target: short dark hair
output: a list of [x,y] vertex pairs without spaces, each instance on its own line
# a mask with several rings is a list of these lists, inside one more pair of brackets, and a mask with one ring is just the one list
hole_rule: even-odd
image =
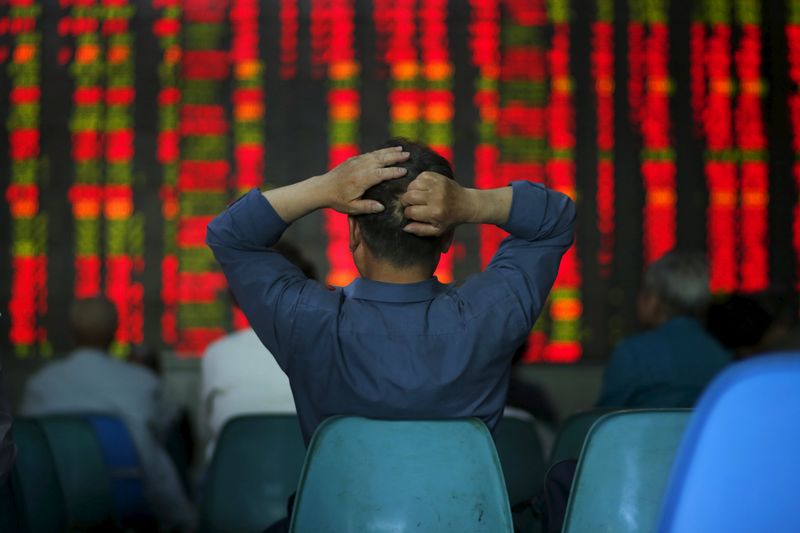
[[403,177],[382,182],[368,189],[363,196],[364,199],[376,200],[385,206],[385,210],[379,213],[358,215],[354,217],[361,231],[362,236],[370,251],[378,258],[386,260],[399,267],[405,267],[427,262],[438,256],[441,247],[442,237],[419,237],[402,230],[410,222],[404,215],[404,209],[398,200],[406,191],[408,186],[421,172],[432,171],[455,180],[451,165],[445,158],[424,144],[403,138],[392,138],[377,149],[400,146],[411,155],[409,159],[393,166],[407,168],[407,174]]
[[73,303],[69,316],[70,326],[74,341],[77,347],[90,347],[107,350],[113,341],[118,323],[118,317],[115,305],[103,295],[77,300]]

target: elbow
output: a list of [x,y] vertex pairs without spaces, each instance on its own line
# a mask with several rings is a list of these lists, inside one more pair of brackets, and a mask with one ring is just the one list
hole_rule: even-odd
[[562,193],[558,193],[560,197],[557,204],[558,208],[558,212],[557,221],[554,233],[559,234],[566,234],[573,235],[575,223],[577,216],[577,210],[576,203],[567,195]]
[[206,233],[205,242],[208,247],[214,250],[225,246],[224,239],[222,236],[224,232],[224,228],[221,227],[222,223],[221,219],[224,215],[224,213],[214,218],[206,227]]

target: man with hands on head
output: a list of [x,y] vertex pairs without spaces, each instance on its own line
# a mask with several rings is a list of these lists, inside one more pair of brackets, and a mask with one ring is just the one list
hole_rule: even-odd
[[[481,190],[462,187],[455,181],[449,162],[426,146],[402,139],[393,139],[381,149],[351,158],[325,174],[261,193],[253,189],[209,224],[207,239],[252,327],[289,377],[304,438],[307,444],[317,425],[327,417],[339,414],[385,419],[422,419],[479,417],[493,430],[503,411],[513,354],[529,333],[555,280],[561,257],[572,243],[575,208],[569,197],[525,180],[502,188]],[[346,287],[330,289],[305,277],[301,271],[272,249],[290,223],[322,207],[348,214],[350,247],[360,277]],[[441,284],[433,275],[442,253],[449,248],[455,226],[469,223],[498,225],[509,233],[485,270],[456,285]]]

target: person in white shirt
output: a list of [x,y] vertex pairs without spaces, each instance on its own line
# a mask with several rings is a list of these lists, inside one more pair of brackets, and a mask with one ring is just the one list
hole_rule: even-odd
[[77,300],[71,309],[70,320],[76,349],[65,358],[49,364],[27,381],[19,413],[24,416],[41,416],[63,414],[103,413],[117,416],[125,423],[136,446],[141,464],[146,497],[157,519],[165,528],[190,531],[196,528],[195,510],[184,492],[177,472],[167,453],[157,440],[154,432],[159,416],[159,378],[148,369],[112,358],[107,351],[113,339],[117,326],[116,309],[110,301],[102,297]]
[[[251,327],[229,334],[209,345],[203,356],[201,370],[201,391],[199,415],[200,427],[206,442],[205,464],[211,461],[218,438],[226,422],[235,417],[250,414],[295,414],[296,410],[288,378]],[[316,279],[314,267],[290,243],[280,242],[274,248],[296,265],[311,279]]]

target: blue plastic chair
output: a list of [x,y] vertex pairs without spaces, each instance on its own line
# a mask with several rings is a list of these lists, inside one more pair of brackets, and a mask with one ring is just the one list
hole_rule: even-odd
[[788,354],[753,359],[731,366],[715,379],[701,399],[681,443],[665,495],[658,531],[665,533],[703,532],[710,533],[738,531],[747,532],[794,533],[800,531],[800,398],[800,354]]
[[482,422],[476,419],[440,421],[382,421],[351,417],[335,417],[327,420],[317,429],[310,445],[297,493],[290,531],[297,533],[332,531],[339,533],[404,532],[512,532],[513,528],[502,472],[491,436]]
[[117,522],[124,527],[142,528],[154,524],[154,517],[145,498],[143,475],[137,449],[128,429],[122,421],[114,416],[92,414],[85,417],[92,427],[99,442],[110,478],[114,507],[114,514]]
[[38,423],[31,419],[16,419],[12,427],[12,437],[17,447],[17,456],[12,472],[12,489],[14,503],[22,531],[33,533],[48,533],[67,530],[68,521],[66,504],[55,464],[47,438]]
[[691,410],[632,410],[617,412],[603,416],[591,428],[580,456],[565,516],[563,533],[580,533],[592,531],[605,531],[617,533],[633,533],[653,531],[657,522],[662,499],[676,451],[690,416]]
[[272,523],[287,516],[287,499],[295,492],[305,456],[305,448],[297,417],[292,415],[253,415],[234,418],[225,424],[220,436],[209,468],[200,506],[200,531],[212,531],[261,532]]
[[112,529],[117,526],[114,522],[114,508],[110,477],[103,458],[103,451],[92,427],[83,416],[64,415],[39,418],[37,421],[45,434],[54,458],[60,484],[63,490],[68,512],[70,526],[75,529]]

